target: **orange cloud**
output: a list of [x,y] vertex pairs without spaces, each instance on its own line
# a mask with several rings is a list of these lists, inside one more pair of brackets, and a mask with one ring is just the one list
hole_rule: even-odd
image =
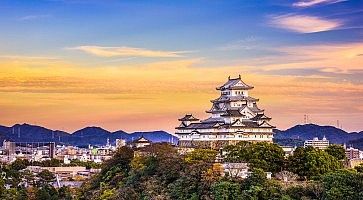
[[237,66],[229,67],[198,67],[203,59],[189,59],[139,64],[82,67],[66,61],[53,61],[43,60],[36,64],[25,59],[17,61],[0,60],[0,124],[8,125],[25,122],[43,125],[58,129],[73,130],[89,125],[102,126],[110,130],[122,129],[128,131],[164,129],[171,132],[177,124],[177,118],[186,113],[194,113],[201,118],[208,116],[203,112],[211,107],[209,100],[216,98],[220,94],[214,88],[223,83],[229,75],[236,76],[241,73],[246,82],[256,87],[251,94],[260,99],[261,108],[265,108],[267,114],[273,118],[273,123],[282,128],[301,122],[303,114],[310,114],[312,119],[325,124],[333,123],[338,119],[344,123],[352,123],[350,129],[358,129],[361,125],[356,121],[362,117],[361,104],[363,93],[363,87],[346,82],[338,83],[331,82],[314,77],[307,77],[264,75],[251,71],[252,67]]
[[278,52],[280,54],[252,59],[241,62],[242,63],[249,66],[262,66],[263,70],[297,69],[320,69],[325,72],[346,73],[351,70],[362,70],[363,56],[359,56],[363,50],[363,43],[344,43],[342,44],[332,44],[310,45],[296,46],[280,47],[272,50]]

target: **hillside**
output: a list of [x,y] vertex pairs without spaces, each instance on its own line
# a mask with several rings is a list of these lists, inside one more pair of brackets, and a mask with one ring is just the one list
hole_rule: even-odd
[[172,140],[176,143],[177,138],[168,133],[164,131],[136,132],[132,133],[128,133],[121,130],[113,132],[108,131],[99,127],[88,127],[78,130],[73,133],[68,133],[63,131],[55,130],[48,129],[40,126],[31,125],[27,124],[17,124],[11,127],[0,126],[0,137],[1,141],[5,139],[14,141],[19,142],[55,142],[58,144],[66,144],[71,145],[84,146],[89,144],[94,145],[105,145],[108,138],[111,144],[115,144],[115,139],[124,139],[127,141],[131,141],[138,138],[142,136],[154,142],[167,142]]
[[[17,124],[11,127],[0,126],[0,142],[5,139],[15,141],[24,142],[28,141],[35,142],[47,142],[51,141],[60,144],[67,144],[81,146],[85,146],[89,144],[94,145],[105,145],[108,138],[111,144],[114,144],[116,139],[124,139],[128,141],[131,141],[142,136],[154,142],[167,142],[173,140],[176,144],[177,138],[164,131],[137,132],[129,133],[121,130],[113,132],[108,131],[100,127],[86,127],[72,133],[68,133],[63,131],[48,129],[44,127],[26,124]],[[356,132],[350,133],[332,126],[322,126],[314,124],[307,124],[303,125],[297,125],[286,130],[274,130],[275,134],[274,139],[275,142],[281,145],[301,146],[305,140],[317,137],[321,138],[325,136],[331,143],[352,145],[363,149],[363,132]]]
[[359,139],[363,139],[363,132],[358,132],[360,133],[355,132],[349,133],[345,131],[335,127],[331,126],[322,126],[314,124],[307,124],[303,125],[297,125],[293,127],[286,130],[274,130],[275,134],[274,138],[276,142],[280,144],[285,145],[297,144],[299,147],[303,142],[305,140],[311,139],[317,136],[320,140],[325,136],[331,143],[340,144],[346,143],[348,146],[353,141],[355,141]]

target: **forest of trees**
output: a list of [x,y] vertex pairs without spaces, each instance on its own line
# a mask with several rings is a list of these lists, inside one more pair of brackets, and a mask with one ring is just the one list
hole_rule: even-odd
[[[344,169],[343,165],[345,156],[341,146],[333,145],[324,151],[311,148],[297,148],[294,154],[286,159],[282,148],[275,144],[263,143],[250,143],[242,142],[237,145],[225,148],[225,162],[248,162],[252,174],[246,179],[224,175],[220,164],[214,162],[218,151],[203,149],[197,149],[189,153],[182,155],[178,153],[176,148],[167,144],[153,144],[140,151],[134,152],[132,148],[124,147],[117,150],[112,159],[103,164],[101,172],[85,183],[77,190],[66,188],[55,189],[45,183],[51,178],[45,174],[43,183],[32,188],[29,193],[30,188],[15,188],[8,190],[4,189],[4,182],[0,182],[0,199],[73,199],[86,200],[90,199],[101,200],[167,200],[171,199],[180,200],[196,200],[201,199],[232,200],[282,199],[286,200],[299,199],[328,199],[345,200],[363,199],[363,167],[355,169]],[[267,180],[265,172],[272,172],[273,178]],[[15,166],[6,166],[11,168]]]

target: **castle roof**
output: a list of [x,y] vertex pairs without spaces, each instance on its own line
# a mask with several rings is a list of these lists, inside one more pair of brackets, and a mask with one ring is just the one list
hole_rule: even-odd
[[199,119],[194,117],[192,114],[186,114],[183,118],[177,119],[180,121],[199,121]]
[[243,101],[251,101],[255,102],[260,100],[252,97],[239,95],[240,96],[223,96],[223,95],[216,99],[210,101],[213,103],[218,102],[226,102]]
[[257,107],[257,105],[252,106],[254,107],[248,107],[250,110],[256,113],[263,112],[264,110]]
[[141,136],[141,137],[131,142],[134,144],[137,143],[151,143],[151,141],[147,139],[143,136]]
[[258,114],[254,117],[250,119],[254,121],[265,120],[271,120],[271,118],[266,116],[265,114],[261,113],[262,114]]
[[192,123],[190,124],[186,127],[179,127],[176,129],[204,129],[217,128],[222,125],[224,125],[220,122],[214,121],[216,122],[204,123],[206,122],[196,123]]
[[224,123],[224,119],[221,117],[216,118],[218,117],[210,117],[206,119],[201,121],[203,123],[208,123],[217,122]]
[[252,86],[250,86],[245,83],[241,80],[241,77],[240,74],[238,78],[231,79],[230,77],[229,77],[227,82],[221,86],[216,88],[218,90],[225,90],[229,89],[242,90],[249,90],[255,88]]
[[244,114],[240,113],[240,111],[238,110],[227,110],[224,114],[220,115],[223,116],[236,117],[240,117],[245,116]]

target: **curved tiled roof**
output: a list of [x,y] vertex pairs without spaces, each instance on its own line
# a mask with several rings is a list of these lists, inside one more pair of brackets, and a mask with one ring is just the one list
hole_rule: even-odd
[[[221,86],[216,88],[218,90],[235,89],[243,89],[247,90],[255,88],[252,86],[250,86],[245,83],[241,80],[241,76],[239,74],[239,77],[237,78],[232,79],[229,77],[227,82]],[[240,85],[237,85],[238,84]]]
[[226,102],[243,101],[251,101],[255,102],[260,100],[252,97],[247,96],[249,97],[243,96],[223,96],[223,95],[216,99],[210,101],[213,103],[218,102]]
[[180,121],[199,121],[199,119],[194,117],[192,114],[188,114],[186,115],[182,118],[178,119]]

